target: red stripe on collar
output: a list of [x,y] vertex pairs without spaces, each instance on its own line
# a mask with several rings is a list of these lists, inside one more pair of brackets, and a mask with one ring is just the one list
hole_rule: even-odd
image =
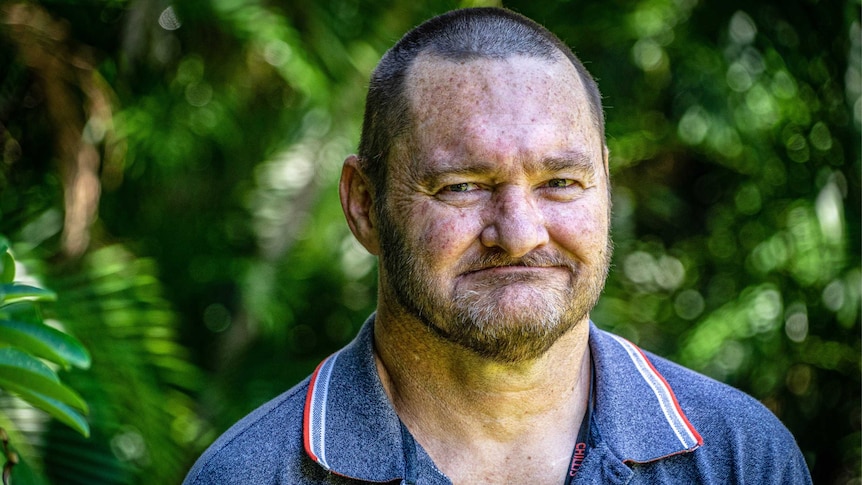
[[303,441],[305,450],[311,459],[326,469],[330,469],[325,457],[325,430],[326,400],[332,368],[337,357],[337,353],[323,360],[317,367],[310,378],[304,407],[303,424]]
[[665,379],[657,370],[641,349],[631,342],[619,336],[609,334],[623,347],[637,369],[656,397],[666,420],[671,429],[686,451],[703,445],[703,439],[683,412],[673,391]]

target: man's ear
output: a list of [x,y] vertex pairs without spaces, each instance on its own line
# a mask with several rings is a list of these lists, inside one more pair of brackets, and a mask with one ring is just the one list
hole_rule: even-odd
[[360,243],[373,255],[379,255],[379,246],[378,233],[373,206],[373,196],[370,182],[360,166],[360,159],[354,154],[345,159],[342,170],[339,186],[339,194],[342,208],[351,231]]

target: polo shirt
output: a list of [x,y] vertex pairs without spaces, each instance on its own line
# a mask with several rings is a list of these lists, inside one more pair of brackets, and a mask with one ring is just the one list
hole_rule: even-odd
[[[590,322],[589,343],[595,371],[595,392],[588,451],[575,477],[575,483],[630,484],[744,483],[771,484],[811,484],[810,474],[793,436],[766,407],[742,392],[642,350],[625,339],[599,329]],[[435,485],[451,483],[401,423],[382,386],[373,358],[373,314],[351,343],[322,362],[311,376],[242,419],[215,441],[190,470],[183,484],[283,484],[288,485],[381,483]]]

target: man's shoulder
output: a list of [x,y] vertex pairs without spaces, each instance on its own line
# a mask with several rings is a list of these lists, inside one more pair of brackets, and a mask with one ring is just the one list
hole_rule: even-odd
[[728,462],[733,464],[733,473],[742,481],[742,477],[751,477],[767,471],[774,483],[810,483],[807,468],[793,436],[776,414],[752,396],[731,386],[657,356],[650,355],[657,369],[665,378],[677,397],[679,405],[693,425],[703,437],[703,446],[695,452],[694,458],[713,462]]
[[759,481],[763,483],[810,483],[810,476],[795,439],[776,414],[755,398],[733,387],[655,355],[649,355],[656,368],[664,377],[673,390],[679,405],[691,423],[703,437],[703,445],[688,457],[682,457],[669,463],[698,463],[702,469],[724,468],[728,481],[739,482]]
[[765,425],[774,421],[780,426],[775,415],[753,397],[738,389],[637,346],[625,339],[606,331],[596,329],[590,336],[594,339],[593,351],[599,351],[599,358],[610,372],[610,381],[615,384],[613,391],[620,393],[629,393],[634,392],[636,397],[644,397],[635,390],[636,385],[643,389],[643,384],[651,379],[638,379],[639,374],[664,381],[664,386],[655,380],[651,385],[669,388],[674,405],[678,405],[683,414],[687,416],[701,414],[704,418],[719,421],[726,421],[728,425],[753,420],[757,421],[766,420]]
[[753,397],[733,387],[639,348],[626,339],[598,330],[591,333],[591,344],[597,369],[598,386],[605,385],[605,389],[597,388],[597,398],[604,397],[604,411],[598,420],[605,441],[619,458],[632,465],[632,470],[638,478],[630,483],[810,483],[807,467],[793,437],[776,415]]
[[721,424],[736,428],[752,422],[759,424],[758,428],[762,430],[764,426],[776,426],[782,429],[784,428],[776,416],[757,399],[738,389],[662,357],[646,352],[650,360],[674,392],[680,406],[689,417],[701,415],[715,425]]
[[[353,341],[321,362],[310,376],[292,388],[258,408],[235,424],[214,442],[195,463],[184,483],[188,485],[221,484],[288,484],[292,485],[354,483],[349,479],[328,471],[333,463],[340,463],[357,455],[365,457],[369,454],[362,433],[353,429],[357,416],[368,405],[371,394],[379,400],[370,403],[388,402],[377,377],[372,351],[372,316]],[[388,420],[395,423],[394,429],[398,430],[398,418],[387,415],[379,419],[369,419],[370,415],[379,415],[382,411],[363,415],[364,430],[379,434]],[[400,432],[397,437],[400,444]]]
[[304,404],[309,382],[308,378],[256,409],[232,426],[213,443],[199,458],[187,476],[184,484],[235,483],[277,483],[276,478],[286,470],[296,465],[304,458],[302,433]]

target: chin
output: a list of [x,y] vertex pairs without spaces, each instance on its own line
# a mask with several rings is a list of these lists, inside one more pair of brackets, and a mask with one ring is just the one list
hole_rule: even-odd
[[575,326],[573,324],[547,326],[539,328],[533,325],[511,326],[499,326],[494,332],[470,331],[459,334],[454,342],[482,357],[500,363],[517,363],[526,362],[538,359],[547,353],[559,339]]
[[561,306],[559,301],[550,302],[547,298],[540,299],[526,298],[502,300],[483,304],[478,302],[465,308],[459,308],[448,322],[449,326],[440,333],[446,339],[472,351],[481,356],[499,362],[512,363],[532,360],[541,357],[564,335],[587,317]]

